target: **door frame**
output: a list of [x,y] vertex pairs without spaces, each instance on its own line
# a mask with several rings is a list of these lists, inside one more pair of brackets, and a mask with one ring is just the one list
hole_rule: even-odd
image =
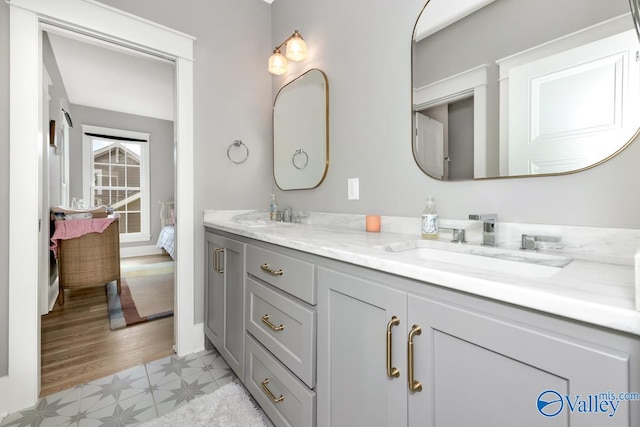
[[41,23],[45,23],[153,54],[175,62],[175,114],[176,192],[175,203],[177,214],[176,248],[175,337],[175,349],[179,356],[203,349],[203,323],[194,324],[194,250],[195,230],[193,180],[193,37],[176,31],[92,0],[66,0],[55,2],[48,0],[9,0],[10,16],[10,166],[9,295],[8,385],[10,392],[6,410],[12,412],[34,405],[38,399],[40,384],[40,316],[38,312],[38,269],[33,266],[40,248],[39,221],[49,218],[40,218],[38,180],[43,124],[39,117],[43,107],[42,92],[42,68]]

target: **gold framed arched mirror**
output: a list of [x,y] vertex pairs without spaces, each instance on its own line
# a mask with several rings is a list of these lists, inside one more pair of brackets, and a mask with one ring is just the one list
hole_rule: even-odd
[[640,47],[628,0],[541,0],[534,2],[523,0],[467,0],[458,2],[454,8],[448,0],[429,0],[417,21],[412,40],[413,155],[420,168],[431,177],[442,180],[460,180],[572,173],[593,167],[621,151],[637,135],[640,123]]
[[273,124],[274,180],[281,190],[311,189],[320,185],[327,173],[329,157],[328,108],[328,83],[325,73],[318,69],[311,69],[281,88],[276,96],[273,109]]

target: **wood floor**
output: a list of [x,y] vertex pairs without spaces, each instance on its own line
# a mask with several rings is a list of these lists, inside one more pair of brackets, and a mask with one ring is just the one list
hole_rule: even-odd
[[[65,291],[65,306],[56,305],[52,311],[41,318],[41,397],[118,372],[122,370],[173,354],[174,332],[173,317],[161,319],[132,326],[115,331],[110,331],[106,293],[103,287]],[[165,261],[156,257],[141,257],[123,260],[123,265]]]

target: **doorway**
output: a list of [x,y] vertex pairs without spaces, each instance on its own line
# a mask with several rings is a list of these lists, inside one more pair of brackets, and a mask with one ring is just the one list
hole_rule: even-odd
[[[155,265],[173,265],[173,260],[169,256],[154,258],[161,251],[154,246],[161,231],[162,205],[156,201],[174,200],[175,165],[174,152],[174,62],[144,54],[49,25],[43,25],[42,56],[48,77],[45,101],[45,123],[50,123],[62,133],[52,132],[43,160],[43,218],[51,207],[72,208],[71,199],[86,207],[110,206],[119,215],[120,269],[126,297],[114,295],[108,298],[104,288],[67,290],[63,305],[57,304],[58,280],[40,280],[40,296],[49,298],[41,309],[41,396],[102,377],[171,354],[173,346],[173,321],[162,320],[159,324],[139,325],[143,318],[133,320],[133,315],[148,317],[145,308],[152,304],[151,295],[145,291],[155,284],[158,290],[153,296],[166,295],[167,300],[156,306],[166,313],[174,311],[172,294],[167,289],[171,274],[151,275]],[[43,251],[48,251],[48,238],[53,232],[53,221],[43,221]],[[55,278],[57,258],[51,257],[54,262],[47,276]],[[127,266],[133,262],[148,268],[131,269]],[[137,275],[146,272],[149,279],[142,283]],[[127,308],[127,322],[123,322],[123,307]],[[136,329],[123,331],[123,324]],[[131,254],[149,254],[134,259]]]
[[40,148],[43,130],[41,88],[42,75],[41,58],[41,23],[53,24],[79,33],[94,35],[103,40],[112,41],[173,60],[176,64],[176,137],[176,228],[183,231],[177,234],[176,245],[180,258],[176,260],[176,314],[174,318],[176,351],[180,356],[202,349],[202,326],[194,324],[192,315],[194,308],[193,288],[194,274],[193,267],[188,261],[194,259],[193,165],[193,38],[128,14],[124,14],[96,3],[79,0],[70,0],[65,8],[60,8],[46,0],[11,0],[10,5],[10,142],[10,219],[9,298],[11,302],[9,313],[9,401],[6,409],[11,412],[34,404],[37,400],[39,385],[40,345],[39,341],[40,321],[38,310],[38,269],[33,268],[33,260],[38,258],[42,218],[37,206],[41,198],[39,172]]

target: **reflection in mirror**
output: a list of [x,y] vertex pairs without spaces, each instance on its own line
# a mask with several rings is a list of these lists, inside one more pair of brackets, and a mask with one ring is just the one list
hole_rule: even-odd
[[468,0],[457,2],[455,9],[448,0],[429,0],[415,26],[412,47],[413,112],[413,152],[415,160],[424,172],[437,179],[455,180],[568,173],[594,166],[616,154],[634,138],[640,126],[640,46],[627,0]]
[[329,148],[328,131],[328,84],[326,76],[321,70],[311,69],[280,89],[275,99],[273,113],[274,145],[274,177],[277,185],[282,190],[305,189],[315,188],[322,182],[327,172]]

